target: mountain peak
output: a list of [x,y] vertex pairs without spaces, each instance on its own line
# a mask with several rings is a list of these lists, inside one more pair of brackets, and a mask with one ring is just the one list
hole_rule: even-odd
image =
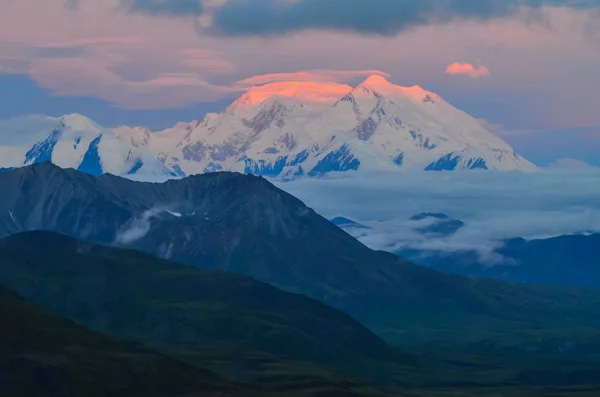
[[355,91],[372,94],[374,93],[388,97],[406,97],[415,100],[425,100],[429,97],[431,102],[435,99],[439,99],[439,96],[424,89],[418,85],[407,87],[396,85],[390,82],[383,76],[375,74],[369,77],[355,88]]
[[73,114],[60,118],[28,117],[0,124],[3,136],[10,135],[18,145],[0,146],[0,168],[11,168],[42,161],[52,161],[61,166],[87,171],[95,175],[106,172],[136,179],[146,178],[150,180],[226,170],[288,179],[303,175],[309,176],[353,170],[456,170],[479,168],[498,170],[535,170],[534,166],[516,154],[509,145],[485,129],[473,118],[436,95],[418,86],[404,87],[389,82],[384,73],[371,75],[355,88],[345,84],[324,81],[318,75],[316,81],[300,81],[310,75],[287,81],[266,81],[262,84],[249,87],[249,83],[244,83],[245,92],[235,102],[218,114],[207,114],[202,120],[181,124],[157,133],[144,129],[127,127],[103,128],[84,116]]
[[374,75],[370,75],[367,79],[363,81],[362,85],[368,85],[373,87],[380,86],[395,86],[387,80],[384,76],[376,74],[372,74]]
[[374,74],[370,76],[355,88],[353,92],[358,92],[370,94],[374,94],[374,93],[382,95],[388,94],[396,89],[397,86],[391,83],[383,76]]
[[102,129],[103,128],[89,118],[83,115],[76,113],[72,113],[63,116],[59,119],[61,123],[67,127],[79,130],[91,130],[93,131]]

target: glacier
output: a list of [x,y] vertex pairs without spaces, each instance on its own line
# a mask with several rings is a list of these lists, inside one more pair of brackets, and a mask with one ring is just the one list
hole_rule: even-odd
[[372,75],[356,87],[338,88],[331,94],[326,84],[297,82],[277,82],[251,88],[219,114],[209,113],[200,120],[180,123],[164,131],[152,131],[146,128],[126,126],[106,129],[83,115],[73,114],[56,118],[45,116],[30,116],[0,121],[0,168],[9,169],[38,162],[50,161],[64,168],[73,168],[95,175],[109,173],[142,180],[160,177],[171,178],[224,170],[255,174],[274,178],[291,179],[301,176],[317,177],[336,172],[389,171],[448,171],[471,170],[506,171],[536,171],[536,167],[518,154],[507,144],[466,113],[456,108],[437,95],[418,86],[406,87],[395,85],[378,75]]

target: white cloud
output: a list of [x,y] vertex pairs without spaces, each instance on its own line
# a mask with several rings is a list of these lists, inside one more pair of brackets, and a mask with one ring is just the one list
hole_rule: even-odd
[[145,237],[150,231],[152,225],[151,220],[163,212],[170,211],[163,207],[156,207],[145,211],[141,216],[135,218],[130,221],[130,223],[121,228],[117,233],[116,239],[116,243],[125,245],[133,243]]
[[[345,216],[370,227],[370,229],[355,229],[352,233],[364,243],[375,249],[392,250],[402,248],[414,248],[446,251],[477,250],[490,265],[503,258],[494,257],[493,251],[504,239],[517,237],[530,238],[542,238],[584,231],[600,232],[600,170],[572,170],[559,172],[548,171],[541,173],[505,173],[483,172],[376,174],[360,173],[351,173],[325,179],[313,179],[305,178],[290,182],[278,183],[279,187],[298,197],[325,217]],[[409,217],[422,212],[440,212],[465,222],[465,226],[451,237],[439,238],[426,237],[414,230],[414,222],[409,221]]]
[[547,169],[548,168],[552,170],[580,170],[591,169],[598,168],[589,164],[584,161],[578,159],[568,158],[561,158],[548,165]]
[[60,127],[60,121],[51,117],[40,115],[31,115],[27,116],[17,117],[0,120],[0,147],[4,146],[8,147],[10,146],[28,144],[32,141],[39,140],[46,138],[53,129]]

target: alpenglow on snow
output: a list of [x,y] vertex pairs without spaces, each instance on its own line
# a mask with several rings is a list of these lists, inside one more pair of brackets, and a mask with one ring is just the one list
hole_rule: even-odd
[[209,113],[202,120],[179,124],[163,131],[155,132],[139,127],[104,128],[83,116],[75,114],[58,118],[35,116],[11,119],[0,122],[0,133],[9,140],[0,144],[0,168],[12,168],[39,162],[50,161],[59,166],[78,169],[96,175],[107,173],[138,178],[171,176],[175,177],[226,170],[272,177],[318,176],[334,172],[353,171],[406,170],[448,171],[476,169],[505,171],[510,170],[533,171],[536,167],[518,154],[506,143],[483,127],[477,120],[448,103],[439,96],[418,86],[404,87],[391,84],[384,77],[373,75],[354,88],[340,84],[304,82],[277,82],[251,88],[219,114]]

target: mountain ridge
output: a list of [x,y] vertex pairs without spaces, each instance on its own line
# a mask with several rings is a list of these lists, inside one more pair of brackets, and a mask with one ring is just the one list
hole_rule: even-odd
[[373,75],[354,88],[341,84],[317,82],[274,82],[252,88],[220,113],[209,113],[197,121],[178,123],[171,128],[156,132],[140,127],[104,128],[82,115],[73,114],[56,118],[37,116],[0,122],[0,132],[19,142],[0,145],[0,167],[11,168],[49,160],[62,167],[70,167],[96,175],[107,173],[144,179],[153,177],[172,178],[195,174],[227,170],[281,178],[293,178],[306,175],[318,176],[333,172],[372,170],[403,171],[442,171],[476,169],[534,171],[536,167],[520,156],[501,139],[485,129],[476,119],[455,108],[439,96],[418,86],[403,87],[392,84],[382,76]]
[[[237,274],[183,265],[154,257],[146,253],[84,242],[64,235],[43,231],[32,231],[12,235],[0,240],[0,282],[28,299],[44,304],[66,316],[102,332],[110,330],[120,338],[146,341],[151,345],[159,348],[173,340],[192,349],[204,349],[227,343],[229,349],[251,349],[301,361],[320,364],[334,362],[340,367],[344,361],[360,356],[379,360],[412,359],[407,355],[396,351],[362,325],[345,313],[302,295],[282,291],[271,285]],[[155,328],[154,322],[166,317],[172,318],[169,329]],[[128,317],[137,316],[134,323],[122,316],[125,311]],[[79,302],[78,306],[64,304],[72,299]],[[122,294],[132,294],[129,299]]]
[[420,265],[431,267],[444,272],[469,276],[492,278],[509,282],[515,282],[527,284],[557,285],[596,288],[600,287],[600,270],[597,259],[599,250],[600,234],[596,233],[590,234],[571,234],[542,239],[526,240],[522,238],[514,238],[503,241],[493,252],[503,258],[504,262],[489,267],[481,260],[476,252],[467,250],[451,252],[444,252],[410,249],[402,249],[395,253]]
[[[347,315],[300,295],[291,294],[242,276],[190,267],[159,259],[144,253],[93,244],[50,232],[34,231],[0,239],[0,284],[18,292],[30,301],[22,301],[0,286],[0,312],[11,320],[0,332],[0,370],[10,378],[0,377],[0,395],[33,395],[64,396],[67,389],[75,396],[242,396],[451,396],[479,394],[505,396],[538,394],[544,388],[561,388],[561,396],[583,384],[582,395],[591,395],[598,387],[598,359],[558,358],[528,354],[480,353],[464,350],[439,350],[423,348],[402,352],[388,346]],[[29,382],[33,373],[44,376],[41,382]],[[288,355],[306,362],[294,361],[272,353]],[[161,353],[144,348],[141,344],[159,349]]]
[[[574,339],[575,332],[581,332],[579,343],[591,352],[597,351],[588,331],[599,325],[600,312],[595,304],[600,298],[596,291],[506,284],[501,282],[449,275],[411,264],[391,253],[373,251],[289,194],[277,188],[264,178],[233,173],[212,173],[159,183],[143,183],[109,175],[98,177],[44,163],[0,174],[0,237],[35,229],[50,230],[83,240],[135,249],[181,263],[246,275],[290,292],[301,293],[350,314],[387,341],[397,345],[442,345],[477,346],[481,343],[497,347],[505,344],[534,351],[555,352]],[[547,335],[540,340],[540,331]]]

